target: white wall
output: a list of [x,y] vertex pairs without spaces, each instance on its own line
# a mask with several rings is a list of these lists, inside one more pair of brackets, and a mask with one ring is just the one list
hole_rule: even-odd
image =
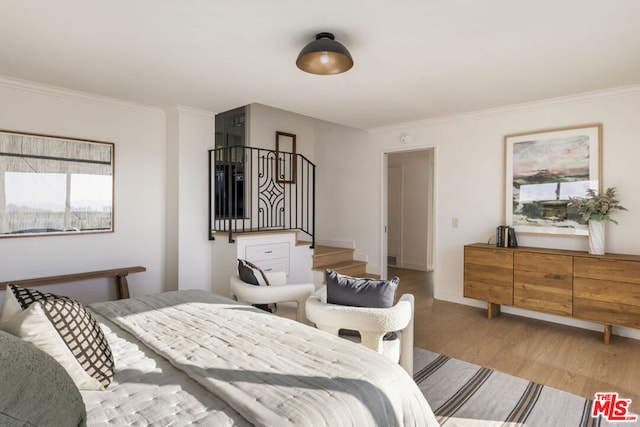
[[249,128],[248,145],[261,148],[275,150],[276,148],[276,131],[291,133],[296,135],[296,153],[303,155],[312,161],[314,157],[315,125],[318,120],[302,115],[255,103],[249,106]]
[[209,195],[208,176],[208,150],[214,148],[214,113],[182,106],[168,109],[169,156],[167,172],[170,180],[167,190],[169,203],[166,210],[171,213],[171,220],[167,225],[175,239],[169,240],[167,266],[178,270],[168,274],[167,286],[171,289],[200,289],[212,291],[212,245],[208,238],[208,200]]
[[[131,294],[135,296],[164,290],[165,277],[166,122],[164,112],[159,109],[37,85],[26,82],[0,77],[0,129],[113,142],[115,146],[115,232],[106,234],[54,236],[0,239],[0,281],[55,275],[138,265],[146,266],[147,272],[129,276]],[[105,294],[115,295],[115,286],[109,287],[89,282],[72,285],[72,294],[84,301],[105,300]]]
[[[359,249],[369,254],[371,266],[375,266],[381,252],[381,158],[384,151],[399,149],[401,133],[411,133],[412,140],[407,147],[435,147],[435,252],[434,298],[481,306],[476,300],[463,299],[463,245],[476,242],[485,242],[494,232],[495,226],[504,220],[504,138],[506,134],[593,123],[603,123],[603,187],[618,186],[621,202],[629,211],[616,216],[620,225],[607,224],[606,251],[614,253],[640,253],[640,247],[637,242],[640,229],[640,172],[636,162],[640,155],[640,121],[636,119],[640,110],[640,87],[631,87],[580,96],[484,111],[458,116],[412,123],[373,131],[370,138],[355,136],[342,140],[328,139],[318,157],[323,158],[321,171],[325,184],[324,190],[340,188],[330,204],[333,209],[322,209],[322,236],[329,233],[353,237]],[[521,235],[518,240],[521,245],[588,250],[587,240],[583,238],[538,237]],[[595,325],[510,309],[505,310],[572,324],[600,328]],[[614,327],[614,333],[640,337],[638,331]],[[452,228],[452,217],[459,217],[459,228]],[[323,193],[322,200],[331,200],[330,194]],[[327,224],[337,224],[334,229]]]
[[355,258],[369,262],[367,272],[379,273],[379,257],[381,221],[379,215],[381,207],[378,195],[380,183],[380,158],[377,146],[373,142],[370,135],[365,131],[326,122],[317,121],[316,125],[315,152],[315,162],[317,166],[316,216],[317,220],[316,233],[321,240],[338,246],[355,247],[356,251]]

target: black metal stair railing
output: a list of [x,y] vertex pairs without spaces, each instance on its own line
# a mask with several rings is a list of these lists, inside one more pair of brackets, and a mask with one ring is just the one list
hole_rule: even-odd
[[214,240],[214,234],[223,232],[228,234],[229,242],[234,242],[234,233],[243,233],[280,230],[299,230],[311,240],[311,247],[315,247],[315,165],[303,155],[253,147],[235,146],[209,150],[209,239]]

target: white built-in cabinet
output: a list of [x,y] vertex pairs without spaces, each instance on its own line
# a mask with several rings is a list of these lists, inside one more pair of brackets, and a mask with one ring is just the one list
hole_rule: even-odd
[[307,245],[296,245],[296,232],[283,232],[274,234],[252,234],[236,235],[237,257],[250,261],[265,271],[285,271],[287,275],[287,283],[295,284],[300,283],[313,283],[312,264],[313,250]]
[[285,271],[289,277],[290,269],[290,246],[288,242],[279,242],[277,243],[271,243],[250,245],[245,247],[245,259],[260,267],[264,272],[279,271]]

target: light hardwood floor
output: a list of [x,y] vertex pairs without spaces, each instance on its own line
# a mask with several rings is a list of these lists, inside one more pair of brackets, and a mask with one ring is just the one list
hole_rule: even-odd
[[602,343],[602,333],[503,313],[492,321],[485,318],[487,310],[433,299],[433,281],[431,273],[389,267],[388,276],[400,276],[400,284],[397,294],[412,293],[416,299],[415,326],[415,346],[473,363],[593,399],[595,392],[618,392],[621,398],[632,399],[631,412],[640,413],[640,341],[613,335],[610,346]]

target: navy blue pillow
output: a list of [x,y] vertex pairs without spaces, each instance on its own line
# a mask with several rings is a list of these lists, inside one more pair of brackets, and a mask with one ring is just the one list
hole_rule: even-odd
[[356,278],[342,275],[332,270],[326,269],[327,303],[349,306],[377,308],[389,308],[393,306],[395,301],[395,295],[399,282],[399,277],[394,277],[390,280],[386,280],[363,278]]

